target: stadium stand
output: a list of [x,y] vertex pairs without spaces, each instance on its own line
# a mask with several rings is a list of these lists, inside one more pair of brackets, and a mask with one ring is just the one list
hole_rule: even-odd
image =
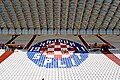
[[[108,54],[102,54],[102,52],[91,53],[89,54],[89,58],[80,65],[81,66],[70,68],[57,68],[55,69],[51,68],[47,69],[43,67],[39,68],[37,65],[30,61],[27,57],[26,50],[15,50],[14,53],[2,62],[1,65],[2,76],[5,76],[1,78],[4,80],[10,80],[14,79],[19,80],[24,79],[22,80],[28,79],[26,80],[36,79],[36,80],[40,79],[42,80],[44,78],[45,80],[52,79],[62,80],[63,79],[94,79],[92,80],[100,79],[119,79],[119,67],[114,61],[110,60],[115,58],[108,59],[105,55],[110,55]],[[78,36],[70,35],[53,35],[39,35],[41,36],[36,36],[36,37],[31,46],[35,44],[40,41],[43,41],[47,39],[60,38],[64,39],[68,39],[79,43],[82,43]],[[21,35],[13,41],[20,43],[23,42],[21,41],[28,43],[27,40],[30,41],[32,35],[28,35],[27,37],[25,37],[26,35]],[[98,38],[95,36],[91,38],[90,42],[89,41],[86,36],[86,39],[84,34],[84,40],[89,42],[90,43],[92,43],[97,42],[100,43],[100,40],[95,38]],[[25,38],[22,40],[21,36]],[[10,77],[7,76],[8,73]],[[52,72],[53,73],[48,73],[48,72]],[[92,42],[92,38],[94,41]],[[116,56],[120,56],[119,54]],[[5,67],[6,65],[7,67],[7,68]],[[21,40],[20,42],[18,41]],[[98,53],[100,54],[95,54]],[[69,37],[70,36],[72,37]],[[29,40],[28,38],[29,37]],[[69,65],[69,62],[68,63]]]
[[13,36],[9,35],[3,34],[5,35],[0,35],[0,43],[4,44],[12,38],[12,37]]
[[102,37],[112,44],[117,48],[120,48],[119,41],[120,43],[120,37],[116,35],[103,35]]
[[[9,44],[12,43],[13,40],[16,39],[19,35],[12,35],[12,38],[4,44]],[[14,43],[14,42],[13,43]]]
[[105,42],[103,42],[98,38],[94,35],[83,35],[82,37],[85,39],[88,44],[91,43],[95,44],[93,43],[97,42],[99,44],[103,44]]
[[[92,80],[101,79],[119,79],[119,75],[120,69],[119,71],[119,66],[112,61],[108,58],[102,54],[89,54],[89,58],[85,61],[80,66],[71,68],[72,69],[60,68],[53,69],[51,68],[47,69],[43,67],[40,68],[36,65],[31,62],[27,57],[26,52],[20,51],[19,52],[15,52],[7,59],[1,64],[2,72],[2,74],[0,75],[5,76],[1,78],[4,80],[5,79],[13,80],[12,79],[22,80],[21,79],[33,80],[32,79],[42,80],[42,78],[49,80],[50,79],[55,79],[59,80],[66,79],[94,79]],[[6,75],[10,74],[9,75],[9,76]],[[6,66],[8,67],[5,67]]]
[[27,45],[25,44],[29,42],[27,41],[31,40],[29,39],[32,38],[32,35],[21,35],[13,41],[18,44],[24,44]]
[[58,38],[67,39],[71,36],[72,37],[68,40],[79,42],[80,44],[80,41],[78,37],[73,35],[56,35],[58,36],[54,35],[39,35],[41,36],[37,36],[35,40],[34,39],[33,44],[38,43],[36,42],[43,41],[49,39],[55,39],[53,38],[57,39]]

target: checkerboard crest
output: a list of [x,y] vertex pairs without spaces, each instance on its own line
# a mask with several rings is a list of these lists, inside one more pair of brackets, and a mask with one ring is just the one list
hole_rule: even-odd
[[68,45],[69,44],[64,44],[59,42],[55,42],[51,44],[48,44],[44,47],[41,48],[40,51],[41,52],[43,56],[50,58],[61,59],[62,58],[66,58],[72,56],[74,51],[74,48]]
[[50,40],[46,40],[38,43],[32,46],[31,47],[28,51],[27,54],[29,59],[33,61],[33,62],[39,66],[49,68],[60,68],[58,67],[65,68],[69,68],[73,66],[77,66],[81,64],[80,63],[84,61],[88,56],[88,52],[83,45],[79,45],[81,44],[68,40],[64,39],[48,39]]

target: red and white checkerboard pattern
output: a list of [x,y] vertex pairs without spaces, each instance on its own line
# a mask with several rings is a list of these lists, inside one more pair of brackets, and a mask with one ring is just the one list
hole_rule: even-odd
[[47,46],[43,48],[41,48],[40,52],[44,53],[42,55],[46,57],[53,58],[57,59],[66,58],[73,55],[74,50],[75,49],[67,44],[65,44],[58,42],[56,42],[49,45],[45,45]]

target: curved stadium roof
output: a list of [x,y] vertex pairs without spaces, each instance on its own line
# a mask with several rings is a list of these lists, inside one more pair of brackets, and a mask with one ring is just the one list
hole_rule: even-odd
[[0,0],[0,34],[24,34],[29,34],[27,33],[34,34],[57,34],[87,34],[110,34],[114,33],[115,34],[120,34],[120,0]]

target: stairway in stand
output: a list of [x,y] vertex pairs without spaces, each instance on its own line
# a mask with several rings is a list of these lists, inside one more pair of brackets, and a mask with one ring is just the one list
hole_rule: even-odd
[[33,35],[33,36],[26,46],[25,47],[24,49],[28,49],[31,45],[34,40],[35,40],[36,36],[37,35]]
[[108,51],[101,51],[103,54],[113,61],[120,66],[120,59],[115,56],[114,54],[107,50]]
[[13,51],[7,51],[3,53],[0,57],[0,63],[1,63],[6,59],[13,53],[15,52]]

